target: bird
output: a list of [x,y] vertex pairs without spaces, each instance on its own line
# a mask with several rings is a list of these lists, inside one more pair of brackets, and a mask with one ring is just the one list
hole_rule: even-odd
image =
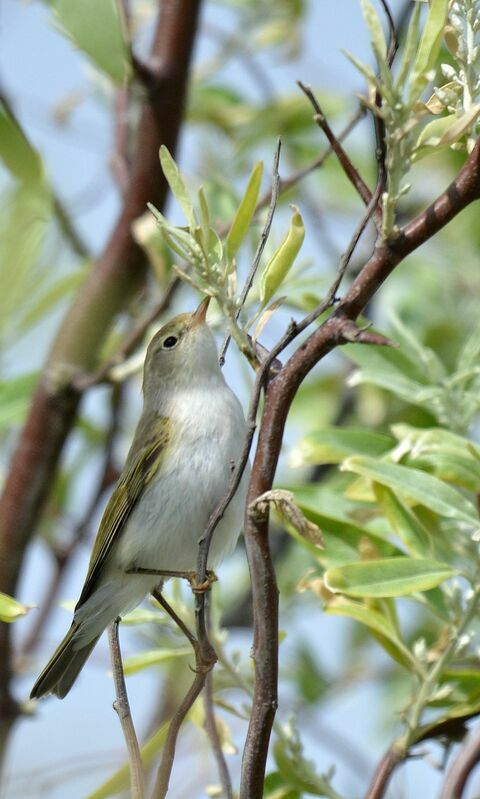
[[[219,364],[215,338],[206,321],[209,299],[208,295],[193,313],[183,313],[170,320],[153,336],[146,353],[143,376],[143,408],[123,470],[103,513],[95,540],[86,577],[70,628],[32,688],[31,699],[53,694],[62,699],[67,695],[104,630],[135,607],[161,583],[160,573],[195,573],[198,545],[212,513],[229,489],[232,472],[242,453],[246,432],[246,422],[240,402],[225,380]],[[213,570],[234,548],[242,528],[249,470],[248,463],[238,488],[213,535],[207,567]]]

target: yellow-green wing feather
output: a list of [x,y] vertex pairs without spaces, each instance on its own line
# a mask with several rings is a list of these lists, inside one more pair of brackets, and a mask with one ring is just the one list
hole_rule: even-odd
[[[126,462],[125,468],[104,512],[94,544],[87,575],[77,607],[81,606],[89,596],[101,569],[116,539],[144,490],[161,465],[170,439],[170,421],[165,416],[154,420],[144,419],[140,424]],[[145,444],[145,434],[149,435]]]

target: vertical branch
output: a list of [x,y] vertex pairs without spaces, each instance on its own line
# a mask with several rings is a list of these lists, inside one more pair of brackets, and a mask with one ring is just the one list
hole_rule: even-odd
[[119,618],[108,627],[108,634],[114,683],[115,687],[116,699],[113,706],[120,720],[127,748],[131,779],[131,793],[132,799],[143,799],[145,791],[144,776],[139,746],[130,710],[123,669],[118,630],[119,624]]

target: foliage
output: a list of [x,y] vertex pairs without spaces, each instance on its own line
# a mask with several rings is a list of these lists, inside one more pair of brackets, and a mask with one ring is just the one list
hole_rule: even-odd
[[[308,734],[322,714],[331,713],[331,701],[362,694],[365,677],[384,695],[383,714],[371,711],[372,723],[404,751],[450,722],[453,731],[447,745],[463,734],[465,720],[480,713],[478,654],[480,446],[479,442],[480,350],[477,210],[468,211],[407,262],[367,310],[377,329],[394,340],[394,348],[349,344],[303,384],[293,405],[279,473],[280,488],[264,499],[283,528],[276,563],[282,601],[281,703],[265,785],[266,798],[295,799],[310,795],[340,799],[354,770]],[[164,145],[159,158],[177,207],[163,212],[153,207],[134,223],[133,234],[152,266],[148,287],[116,323],[100,362],[153,310],[175,273],[190,292],[178,304],[194,302],[193,292],[214,297],[217,322],[224,320],[241,353],[256,366],[258,357],[250,335],[269,344],[274,334],[322,302],[347,229],[357,223],[358,203],[334,159],[280,196],[272,230],[246,300],[242,289],[265,230],[264,191],[271,189],[270,166],[277,136],[282,138],[281,177],[305,168],[319,153],[319,135],[304,99],[287,87],[272,91],[260,76],[261,100],[253,99],[243,80],[230,80],[231,63],[240,54],[251,64],[293,63],[301,47],[301,34],[311,9],[301,1],[229,2],[221,4],[230,21],[228,31],[213,30],[215,56],[203,62],[192,82],[186,123],[200,156],[174,158]],[[382,200],[382,237],[394,240],[401,220],[426,205],[433,170],[444,188],[476,141],[480,116],[479,0],[433,0],[427,5],[416,2],[401,38],[399,55],[391,67],[380,4],[360,2],[376,62],[375,69],[349,55],[367,84],[361,101],[385,126],[387,182]],[[0,338],[0,433],[9,451],[24,419],[41,369],[41,352],[29,363],[25,355],[40,340],[50,339],[57,315],[72,298],[91,265],[90,249],[75,237],[75,211],[61,204],[44,154],[34,146],[7,102],[0,104],[0,156],[2,163]],[[55,568],[83,540],[97,510],[86,509],[93,473],[107,453],[100,496],[120,464],[133,421],[123,410],[127,371],[123,362],[113,376],[120,385],[120,411],[98,391],[98,402],[84,405],[44,514],[42,545]],[[133,34],[114,2],[80,4],[67,0],[52,0],[46,12],[86,61],[97,107],[109,118],[113,91],[127,86],[132,120],[140,108],[133,50],[141,49],[146,20],[134,14]],[[212,638],[219,660],[213,675],[214,708],[223,750],[230,756],[242,740],[252,704],[253,681],[248,647],[232,627],[244,625],[249,588],[245,563],[233,558],[230,576],[213,590]],[[128,683],[154,673],[179,704],[186,689],[192,655],[177,627],[155,604],[133,611],[123,623],[138,634],[138,647],[124,660]],[[321,105],[333,126],[340,128],[354,109],[350,100],[320,88]],[[172,707],[142,744],[143,764],[154,767],[164,746]],[[189,710],[186,729],[193,752],[208,747],[201,699]],[[375,147],[364,137],[346,147],[356,166],[369,180],[375,169]],[[128,788],[128,769],[123,765],[90,794],[91,799],[117,795]],[[166,591],[174,609],[192,629],[195,623],[190,594],[175,584]],[[0,619],[7,622],[26,613],[28,606],[0,595]],[[232,353],[238,391],[251,387],[251,377]],[[332,667],[324,631],[334,629],[340,655]],[[318,765],[322,755],[336,761],[337,770]],[[341,732],[348,746],[348,722]]]

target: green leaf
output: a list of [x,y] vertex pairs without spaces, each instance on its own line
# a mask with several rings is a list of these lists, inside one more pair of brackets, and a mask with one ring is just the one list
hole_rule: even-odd
[[30,373],[10,380],[0,381],[0,430],[11,425],[22,421],[29,404],[32,392],[38,379],[38,373]]
[[336,598],[325,607],[325,612],[330,615],[338,615],[350,618],[367,627],[377,640],[395,660],[410,671],[417,671],[417,665],[413,655],[398,636],[392,623],[381,613],[362,604],[350,602],[342,598]]
[[[86,797],[86,799],[108,799],[108,797],[115,796],[124,791],[129,791],[130,787],[130,769],[128,763],[119,769],[107,780],[98,788]],[[141,757],[144,768],[147,769],[153,762],[158,753],[162,748],[165,742],[170,724],[170,719],[162,724],[160,728],[155,732],[141,748]]]
[[263,172],[263,162],[257,162],[252,171],[244,195],[236,213],[230,229],[226,239],[226,255],[229,262],[234,258],[244,239],[248,229],[255,210],[261,183]]
[[10,623],[26,615],[30,609],[30,607],[23,605],[15,599],[4,593],[0,592],[0,622]]
[[116,84],[121,84],[129,75],[131,71],[131,64],[123,34],[121,21],[116,0],[51,0],[51,4],[65,33],[70,37],[74,44],[88,56],[98,69],[110,76]]
[[417,556],[428,556],[432,554],[432,541],[428,532],[415,515],[413,511],[406,507],[390,489],[375,482],[373,486],[376,499],[381,510],[408,551]]
[[326,427],[305,437],[293,450],[288,461],[293,467],[308,465],[338,463],[350,455],[359,454],[377,457],[391,449],[394,443],[391,437],[374,431],[350,428]]
[[284,280],[293,264],[303,243],[305,231],[302,217],[297,208],[293,206],[293,214],[291,220],[289,232],[266,266],[262,274],[260,284],[260,292],[261,308],[265,307],[269,302]]
[[462,373],[468,371],[477,365],[480,359],[480,321],[475,326],[471,334],[466,340],[460,352],[456,366],[457,372]]
[[402,596],[427,590],[435,587],[459,573],[446,564],[440,563],[432,560],[403,557],[370,560],[346,564],[328,569],[324,577],[327,588],[335,593],[340,593],[356,597],[385,597]]
[[176,163],[165,144],[160,146],[160,160],[163,172],[173,194],[180,206],[192,232],[198,225],[193,207],[188,191],[179,171]]
[[377,57],[385,60],[387,49],[384,35],[381,23],[375,9],[369,0],[361,0],[361,6],[363,15],[369,29],[372,43],[373,49]]
[[43,173],[42,163],[39,155],[30,143],[18,124],[10,115],[2,102],[0,100],[0,158],[15,177],[23,182],[39,181],[42,177]]
[[186,648],[170,649],[162,648],[145,651],[129,657],[125,659],[123,665],[125,675],[131,675],[151,666],[158,665],[173,659],[187,656],[192,654],[191,647]]
[[388,487],[414,501],[432,510],[441,516],[466,522],[478,528],[479,524],[478,514],[473,504],[459,492],[431,475],[419,470],[404,466],[385,462],[379,462],[367,457],[356,456],[346,460],[342,465],[342,470],[351,471]]
[[356,525],[349,521],[336,518],[320,513],[296,497],[296,502],[307,518],[317,525],[321,530],[325,545],[325,550],[319,550],[302,537],[294,535],[294,531],[289,530],[290,534],[305,546],[322,566],[327,567],[348,563],[358,558],[362,547],[368,544],[372,551],[376,552],[380,555],[386,556],[401,554],[400,550],[391,543],[367,528]]
[[423,31],[415,61],[412,68],[409,92],[409,102],[411,106],[419,98],[429,81],[427,75],[435,66],[440,49],[448,13],[448,0],[431,0],[427,19]]
[[419,25],[421,7],[421,3],[416,2],[413,9],[407,33],[400,69],[398,73],[396,82],[401,93],[411,68],[414,59],[418,49]]

